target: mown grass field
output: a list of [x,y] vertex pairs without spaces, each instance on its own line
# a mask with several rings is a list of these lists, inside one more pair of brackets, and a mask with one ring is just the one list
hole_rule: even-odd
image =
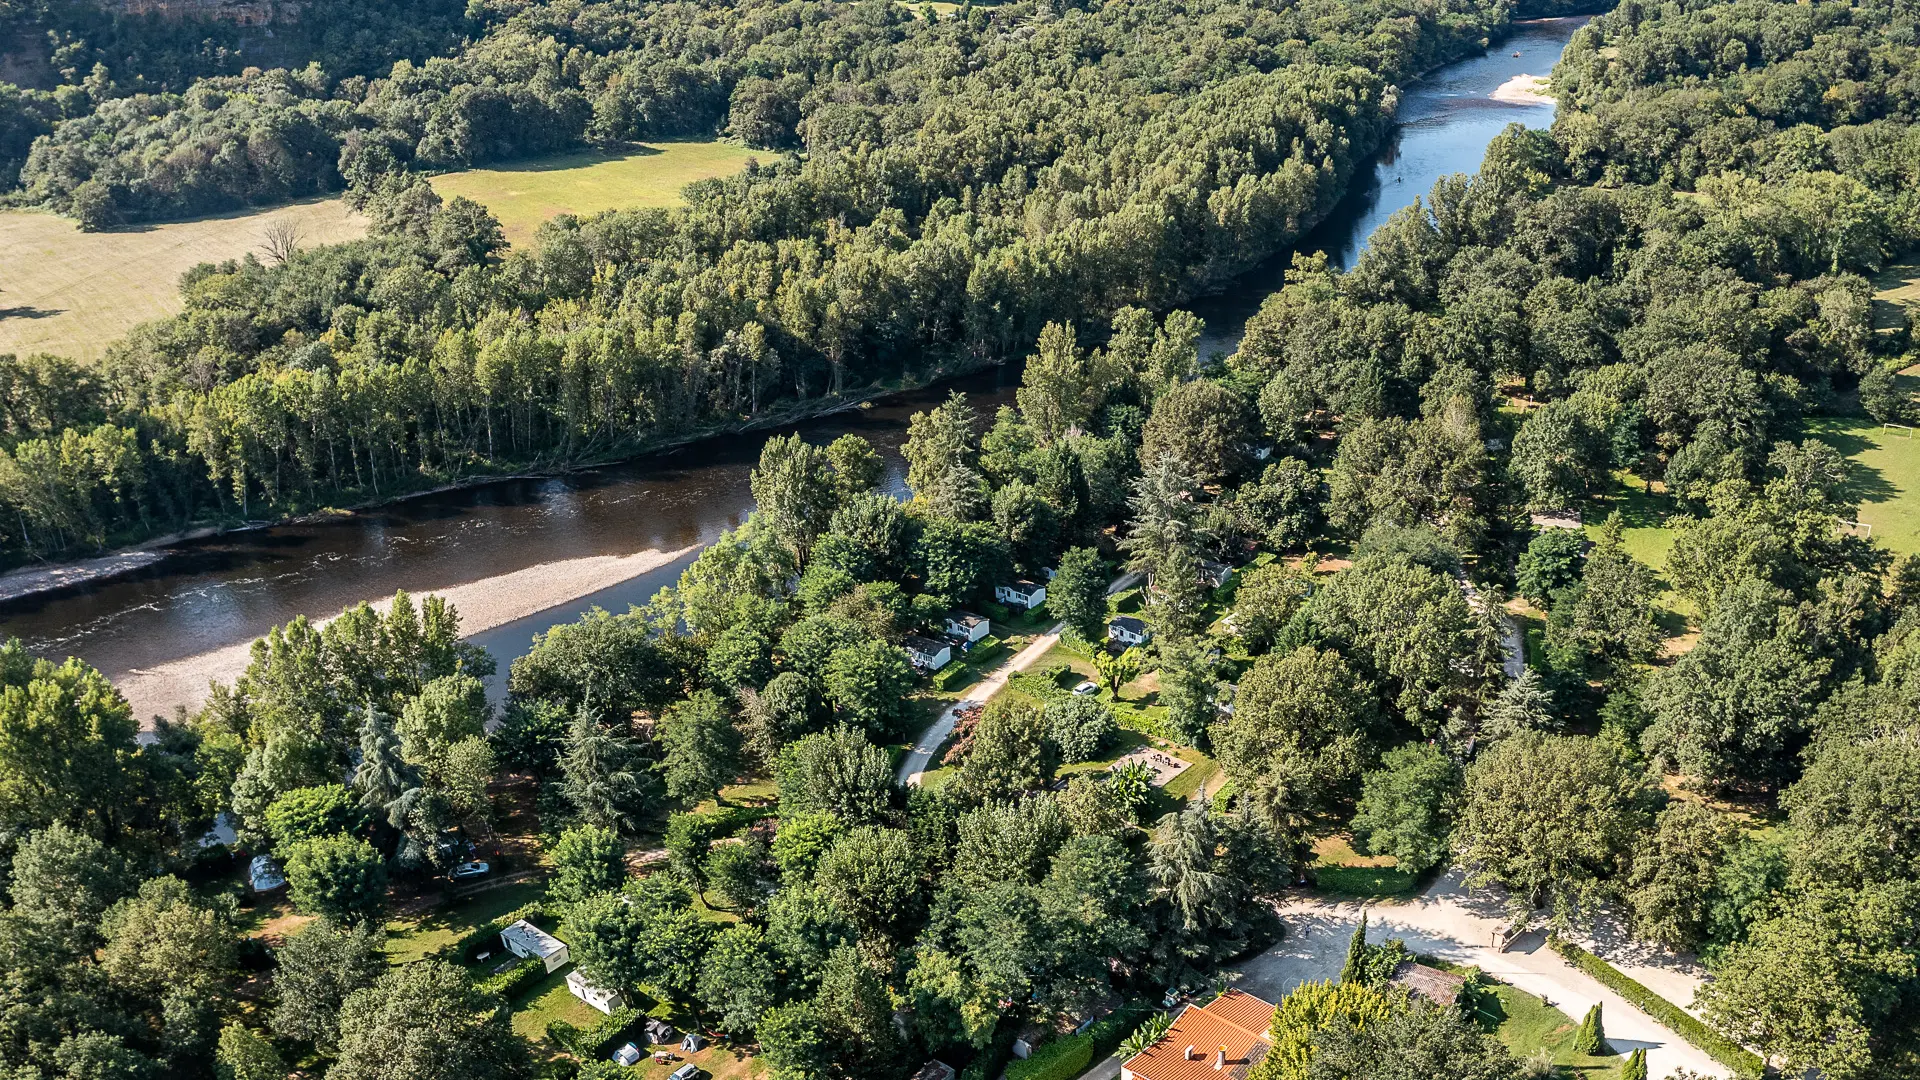
[[305,245],[336,242],[363,236],[367,223],[336,199],[322,199],[263,210],[95,233],[83,233],[72,220],[41,212],[0,211],[0,353],[51,353],[79,360],[97,360],[109,345],[141,322],[176,313],[182,305],[177,288],[181,274],[200,263],[225,261],[264,251],[267,227],[282,220],[297,226]]
[[1896,309],[1904,309],[1909,321],[1920,322],[1920,260],[1910,259],[1886,267],[1870,279],[1875,291],[1873,316],[1875,328],[1890,328],[1899,325]]
[[509,243],[522,246],[530,243],[541,224],[562,212],[584,215],[610,209],[675,205],[681,200],[681,190],[692,181],[735,173],[754,157],[766,158],[768,154],[713,140],[638,145],[619,151],[585,151],[432,177],[431,184],[444,199],[462,195],[487,207],[500,221]]
[[[1806,435],[1824,441],[1848,457],[1855,466],[1850,495],[1859,502],[1859,521],[1871,527],[1871,538],[1895,554],[1920,553],[1920,435],[1911,429],[1885,428],[1865,416],[1816,417],[1806,424]],[[1902,381],[1920,383],[1920,379],[1903,376]]]
[[[180,311],[179,276],[201,262],[218,262],[264,252],[267,228],[279,221],[295,225],[304,247],[362,237],[367,222],[336,198],[312,200],[280,207],[94,233],[81,232],[73,221],[47,213],[0,211],[0,353],[51,353],[83,361],[95,360],[138,324]],[[509,242],[525,246],[545,220],[560,213],[587,214],[613,208],[673,205],[690,181],[737,172],[755,153],[744,148],[719,142],[671,142],[614,152],[583,152],[433,177],[431,183],[445,197],[463,195],[487,206],[501,221]]]

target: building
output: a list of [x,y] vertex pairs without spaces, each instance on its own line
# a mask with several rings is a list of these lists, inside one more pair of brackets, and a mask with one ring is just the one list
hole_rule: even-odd
[[1402,962],[1391,977],[1390,982],[1407,990],[1411,995],[1425,998],[1438,1004],[1449,1006],[1457,1003],[1465,983],[1464,977],[1407,959]]
[[1025,610],[1032,610],[1045,602],[1046,590],[1044,586],[1026,579],[1021,579],[1008,584],[997,585],[995,591],[996,599],[1005,604],[1019,607]]
[[1150,639],[1151,633],[1144,621],[1133,616],[1121,616],[1110,621],[1108,625],[1108,635],[1110,641],[1129,647],[1144,644]]
[[1249,1068],[1264,1057],[1270,1046],[1268,1029],[1276,1006],[1251,995],[1231,988],[1205,1006],[1190,1006],[1180,1013],[1161,1040],[1121,1064],[1121,1080],[1244,1080]]
[[500,934],[503,945],[514,955],[542,960],[546,971],[551,972],[568,963],[570,958],[567,946],[561,941],[523,919],[508,925]]
[[945,621],[945,629],[947,633],[971,643],[976,643],[990,635],[990,621],[983,616],[968,612],[955,610],[947,615]]
[[951,661],[951,648],[946,642],[922,636],[908,636],[902,644],[914,666],[924,671],[938,671]]
[[576,969],[567,975],[565,981],[569,991],[575,996],[590,1006],[603,1013],[610,1015],[617,1010],[625,1007],[623,996],[618,991],[603,989],[592,984],[583,973]]
[[1198,578],[1200,583],[1207,588],[1217,589],[1225,585],[1233,573],[1233,568],[1223,563],[1207,560],[1200,560]]

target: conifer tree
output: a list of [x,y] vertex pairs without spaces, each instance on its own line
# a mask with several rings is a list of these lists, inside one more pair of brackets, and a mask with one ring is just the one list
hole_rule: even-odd
[[1366,941],[1367,917],[1364,913],[1351,939],[1341,974],[1341,983],[1357,982],[1363,980],[1366,963],[1367,949]]
[[1591,1056],[1599,1056],[1605,1053],[1606,1045],[1602,1020],[1602,1006],[1598,1002],[1588,1010],[1575,1037],[1574,1048],[1577,1052]]

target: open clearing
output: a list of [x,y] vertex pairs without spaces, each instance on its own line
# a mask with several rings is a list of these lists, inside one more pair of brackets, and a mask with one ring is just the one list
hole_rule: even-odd
[[[94,360],[137,324],[180,311],[179,278],[193,266],[264,252],[266,228],[279,220],[294,223],[305,246],[350,240],[365,235],[366,221],[334,197],[273,208],[96,233],[82,232],[73,221],[49,213],[0,211],[0,353],[52,353],[79,360]],[[734,173],[756,155],[743,147],[717,142],[669,142],[612,152],[580,152],[430,178],[444,198],[462,194],[488,207],[500,220],[510,243],[528,244],[542,222],[559,213],[588,214],[611,208],[665,206],[679,203],[681,190],[691,181]]]
[[94,360],[137,324],[180,311],[178,283],[182,273],[203,262],[218,262],[264,251],[266,229],[276,221],[289,221],[298,229],[304,245],[337,242],[363,236],[366,222],[336,199],[318,199],[270,209],[94,233],[82,232],[72,220],[42,212],[0,211],[0,353],[52,353],[80,360]]
[[1908,260],[1888,266],[1870,279],[1875,291],[1873,307],[1873,323],[1876,329],[1888,329],[1900,325],[1896,309],[1903,309],[1909,321],[1920,322],[1920,261]]
[[431,177],[431,184],[444,199],[462,195],[487,207],[501,222],[508,241],[516,245],[527,245],[543,222],[563,212],[584,215],[610,209],[667,206],[681,202],[681,190],[692,181],[733,174],[751,159],[769,155],[729,143],[689,141],[635,146],[617,152],[585,151]]
[[1871,526],[1871,539],[1900,556],[1920,552],[1920,436],[1910,429],[1884,428],[1867,417],[1822,417],[1808,420],[1805,433],[1830,444],[1856,465],[1848,494],[1859,502],[1859,522]]

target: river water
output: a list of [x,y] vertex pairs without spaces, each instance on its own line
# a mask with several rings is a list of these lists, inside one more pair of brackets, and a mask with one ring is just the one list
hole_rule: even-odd
[[[39,656],[80,656],[120,683],[142,718],[200,700],[208,677],[232,678],[238,647],[299,614],[322,619],[364,599],[457,588],[479,608],[516,615],[470,635],[505,663],[525,650],[535,633],[597,605],[617,612],[673,582],[697,548],[742,521],[752,505],[747,476],[767,435],[797,430],[815,442],[852,432],[869,438],[889,459],[888,485],[902,490],[904,467],[898,452],[909,416],[960,388],[984,413],[1012,399],[1012,369],[998,369],[939,388],[895,396],[874,405],[767,433],[721,439],[611,467],[549,479],[511,481],[419,498],[332,521],[282,526],[178,545],[160,564],[106,582],[12,602],[0,611],[0,634],[20,637]],[[1496,101],[1488,95],[1517,74],[1546,75],[1582,18],[1525,22],[1494,49],[1440,69],[1403,91],[1397,132],[1339,206],[1298,246],[1349,266],[1377,226],[1445,175],[1476,170],[1488,142],[1511,122],[1544,127],[1553,117],[1553,106]],[[1290,252],[1191,307],[1208,322],[1202,356],[1234,349],[1246,319],[1282,281]],[[653,567],[601,588],[610,558],[649,551],[685,554],[617,564]],[[533,593],[510,598],[493,594],[516,589]]]

